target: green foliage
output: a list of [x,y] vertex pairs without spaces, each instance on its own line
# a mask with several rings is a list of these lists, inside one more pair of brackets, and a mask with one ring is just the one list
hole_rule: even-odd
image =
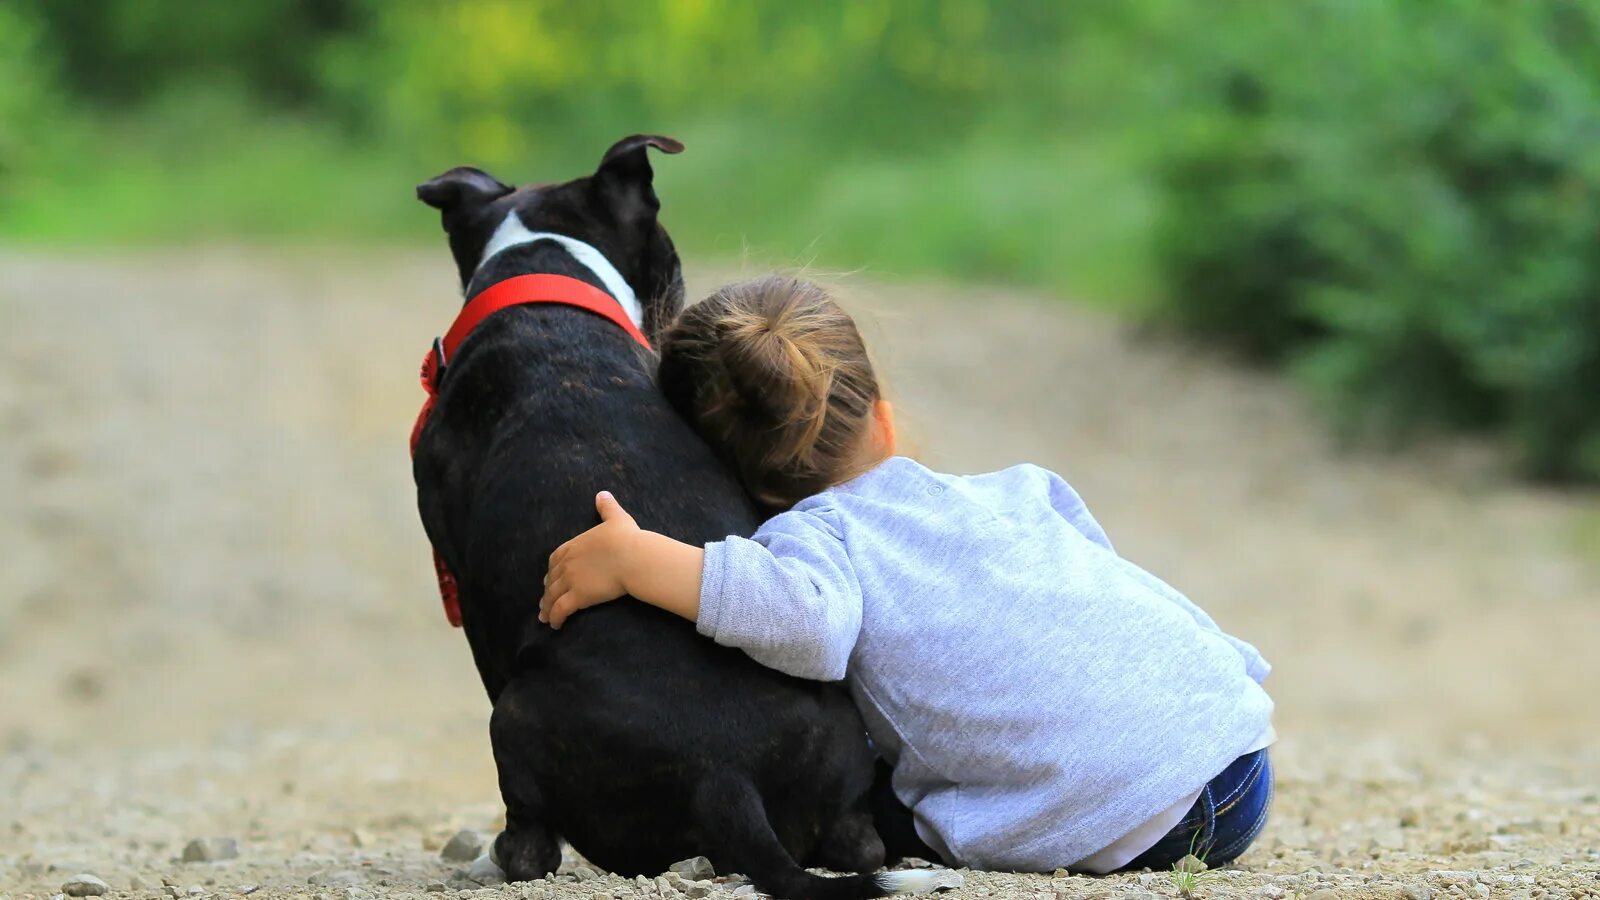
[[1232,23],[1233,40],[1193,66],[1203,100],[1189,110],[1160,169],[1165,201],[1156,244],[1170,292],[1162,311],[1171,321],[1264,360],[1286,362],[1324,394],[1347,427],[1402,434],[1437,426],[1495,430],[1513,441],[1528,472],[1549,478],[1600,477],[1600,114],[1600,9],[1579,2],[1402,4],[1329,1],[1272,8]]
[[[1,180],[0,234],[43,240],[167,240],[206,236],[344,235],[432,238],[437,223],[416,206],[409,186],[454,164],[477,164],[513,182],[575,176],[590,170],[608,142],[633,131],[656,130],[684,139],[690,152],[657,166],[670,226],[686,250],[896,274],[939,274],[1040,283],[1064,290],[1120,297],[1148,287],[1144,240],[1153,204],[1128,135],[1085,126],[1104,119],[1102,76],[1123,66],[1116,54],[1084,52],[1082,66],[1065,68],[1063,55],[1080,44],[1088,51],[1138,24],[1120,5],[999,4],[986,0],[824,0],[802,4],[749,3],[744,0],[465,0],[451,4],[292,0],[224,5],[201,15],[177,0],[105,0],[96,4],[19,0],[87,131],[68,146]],[[68,211],[88,205],[102,211],[91,223]]]
[[1293,370],[1322,393],[1349,429],[1401,435],[1422,427],[1469,427],[1508,435],[1533,474],[1600,478],[1600,41],[1600,8],[1585,2],[1331,0],[1192,3],[1175,0],[1003,3],[998,0],[587,0],[461,0],[445,4],[369,0],[269,0],[204,6],[173,0],[17,0],[0,7],[0,237],[105,241],[318,236],[436,239],[437,220],[415,204],[410,185],[455,164],[478,164],[516,182],[583,175],[613,138],[653,130],[683,138],[690,151],[657,166],[669,226],[686,251],[899,275],[926,274],[1022,282],[1127,305],[1155,301],[1157,314],[1196,335]]
[[48,121],[58,115],[58,101],[52,86],[51,72],[45,61],[42,49],[42,31],[37,20],[20,10],[0,5],[0,203],[4,203],[6,183],[45,154],[47,140],[36,130],[36,123]]

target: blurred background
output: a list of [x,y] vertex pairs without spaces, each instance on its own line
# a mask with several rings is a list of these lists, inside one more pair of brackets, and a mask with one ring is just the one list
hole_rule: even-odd
[[162,876],[183,839],[226,832],[247,848],[232,877],[285,885],[364,855],[427,879],[440,834],[498,815],[480,691],[464,643],[439,613],[404,447],[419,400],[415,361],[450,318],[459,293],[434,212],[415,202],[412,186],[453,165],[475,164],[518,184],[581,176],[620,135],[649,131],[680,137],[688,151],[654,158],[664,220],[684,254],[692,295],[774,264],[841,273],[929,462],[965,472],[1030,460],[1058,469],[1079,488],[1125,554],[1181,588],[1277,664],[1283,813],[1250,865],[1276,873],[1320,869],[1600,865],[1600,706],[1600,492],[1600,6],[1576,0],[1313,0],[1304,3],[624,0],[260,0],[202,5],[164,0],[5,0],[0,5],[0,523],[0,851],[0,888],[56,891],[61,868],[90,865],[112,880]]
[[153,243],[208,237],[417,241],[433,233],[405,187],[449,166],[471,162],[518,181],[584,171],[599,148],[622,133],[656,129],[685,139],[692,151],[660,169],[674,234],[695,255],[736,256],[749,250],[888,275],[940,275],[1029,285],[1162,320],[1292,372],[1316,390],[1343,427],[1389,435],[1428,428],[1469,429],[1503,437],[1523,471],[1546,478],[1600,478],[1600,263],[1594,250],[1600,180],[1600,11],[1584,2],[1358,2],[1194,4],[1161,0],[1098,3],[902,2],[543,2],[383,3],[376,0],[259,0],[204,10],[176,2],[11,0],[0,12],[0,236],[35,243]]

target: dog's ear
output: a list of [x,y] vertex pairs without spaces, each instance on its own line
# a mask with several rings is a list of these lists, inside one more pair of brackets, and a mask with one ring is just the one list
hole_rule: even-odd
[[602,200],[612,211],[619,221],[631,222],[654,217],[659,208],[659,201],[653,187],[653,172],[648,157],[648,148],[653,147],[665,153],[676,154],[685,149],[679,141],[666,136],[640,134],[627,137],[617,142],[606,152],[591,182]]
[[484,171],[473,167],[462,166],[454,168],[418,186],[416,192],[418,199],[430,206],[448,214],[466,205],[479,205],[490,202],[512,192],[513,188],[502,183]]

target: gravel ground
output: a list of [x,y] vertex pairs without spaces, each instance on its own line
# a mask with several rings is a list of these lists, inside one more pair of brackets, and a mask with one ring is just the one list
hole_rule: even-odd
[[[523,900],[734,894],[741,881],[643,883],[580,871],[530,885],[477,885],[439,851],[462,828],[492,835],[500,813],[485,728],[488,710],[462,638],[442,621],[414,508],[404,443],[420,397],[415,362],[452,313],[451,268],[441,251],[272,252],[217,249],[191,254],[0,254],[0,589],[0,898],[51,898],[81,872],[99,877],[115,898],[311,896],[323,900],[448,895]],[[969,472],[1027,459],[1059,469],[1078,486],[1124,553],[1178,585],[1278,666],[1268,685],[1279,703],[1278,789],[1272,824],[1238,866],[1200,876],[1197,897],[1583,898],[1600,896],[1600,500],[1507,482],[1482,448],[1432,448],[1394,458],[1339,452],[1291,390],[1070,307],[1000,289],[854,285],[920,454],[932,464]],[[1092,878],[969,873],[958,897],[1151,898],[1178,894],[1171,872]]]

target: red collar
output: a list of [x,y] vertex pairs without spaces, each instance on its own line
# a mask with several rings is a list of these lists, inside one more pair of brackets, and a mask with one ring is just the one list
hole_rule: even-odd
[[[652,345],[615,298],[604,291],[576,278],[550,274],[528,274],[503,280],[482,291],[465,305],[443,337],[436,340],[424,359],[421,370],[421,381],[427,395],[412,432],[410,446],[413,453],[434,404],[445,366],[473,330],[492,314],[513,306],[541,303],[553,303],[580,308],[596,314],[616,324],[647,350]],[[462,625],[457,583],[439,553],[434,551],[434,562],[447,618],[456,628]]]
[[465,305],[439,343],[446,362],[453,357],[460,345],[473,330],[492,314],[512,306],[541,303],[554,303],[582,308],[612,321],[648,350],[652,345],[623,309],[621,303],[603,290],[576,278],[550,274],[528,274],[505,279],[482,291]]

